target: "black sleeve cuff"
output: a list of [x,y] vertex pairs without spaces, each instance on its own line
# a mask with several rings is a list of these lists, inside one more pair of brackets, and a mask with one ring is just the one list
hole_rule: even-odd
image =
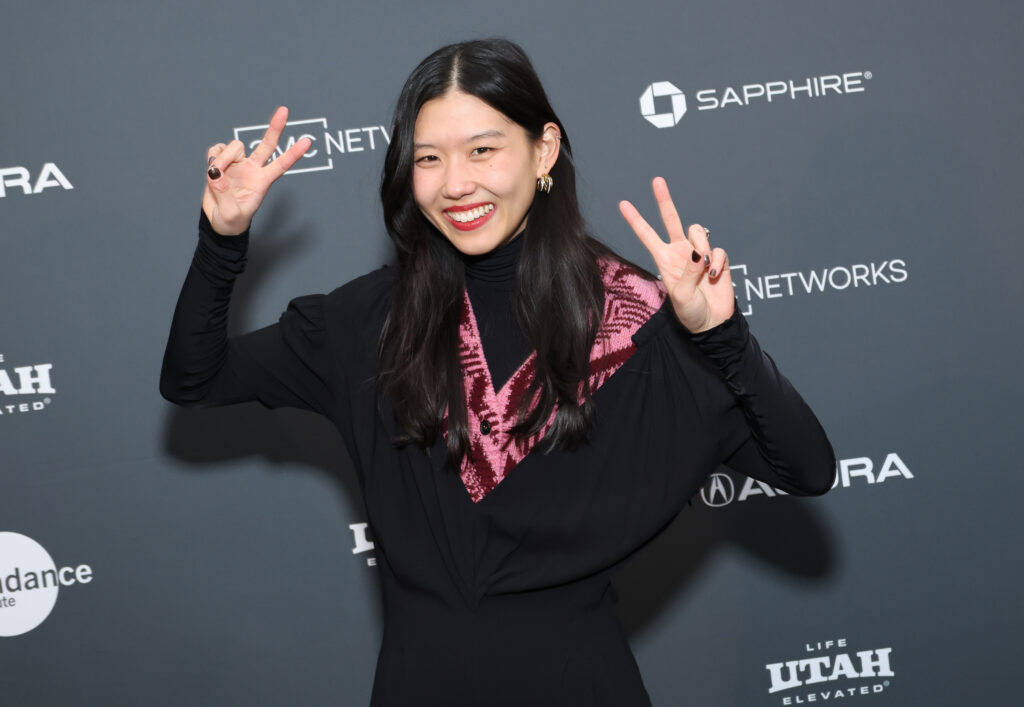
[[737,367],[745,355],[749,353],[750,343],[750,337],[749,327],[743,315],[737,301],[734,305],[734,311],[730,318],[718,325],[706,331],[690,335],[691,339],[700,351],[713,361],[720,370],[727,373]]
[[245,250],[248,245],[250,230],[247,228],[243,233],[232,236],[228,236],[222,235],[216,232],[203,210],[200,210],[199,229],[200,237],[205,237],[214,245],[234,250]]
[[224,236],[215,232],[204,212],[201,210],[198,230],[199,238],[192,264],[210,281],[222,283],[232,281],[245,270],[246,260],[249,238],[249,229],[236,236]]

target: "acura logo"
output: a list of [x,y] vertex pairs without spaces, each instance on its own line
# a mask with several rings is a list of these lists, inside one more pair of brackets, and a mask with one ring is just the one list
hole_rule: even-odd
[[701,497],[705,504],[711,507],[719,507],[727,505],[733,501],[735,493],[733,480],[727,475],[723,473],[712,473],[700,492]]

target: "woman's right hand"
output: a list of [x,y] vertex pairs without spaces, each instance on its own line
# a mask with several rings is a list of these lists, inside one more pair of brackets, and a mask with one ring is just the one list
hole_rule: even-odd
[[268,160],[275,153],[280,136],[287,122],[288,108],[282,105],[274,113],[259,145],[246,157],[244,144],[237,139],[227,144],[220,143],[209,148],[207,182],[202,201],[202,208],[216,233],[223,235],[239,235],[248,229],[252,219],[272,183],[282,175],[309,149],[312,141],[308,138],[299,139],[285,152],[268,164]]

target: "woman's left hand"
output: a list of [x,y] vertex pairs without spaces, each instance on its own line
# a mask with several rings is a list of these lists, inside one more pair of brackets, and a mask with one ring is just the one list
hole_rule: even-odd
[[734,292],[726,252],[720,248],[711,249],[708,240],[709,231],[699,224],[690,225],[688,233],[684,228],[670,196],[667,184],[663,178],[657,176],[652,183],[654,195],[669,238],[667,244],[629,201],[622,201],[619,205],[621,213],[652,256],[678,319],[692,334],[706,331],[729,319],[734,311]]

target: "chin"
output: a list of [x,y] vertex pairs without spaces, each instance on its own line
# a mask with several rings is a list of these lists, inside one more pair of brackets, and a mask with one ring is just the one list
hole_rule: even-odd
[[494,250],[508,240],[508,238],[499,238],[494,235],[492,229],[486,229],[492,233],[477,231],[441,231],[441,235],[447,239],[455,248],[463,254],[470,256],[483,255]]
[[463,254],[470,256],[484,255],[494,250],[498,247],[498,243],[494,242],[486,241],[482,239],[467,239],[463,237],[458,239],[449,239],[453,246]]

